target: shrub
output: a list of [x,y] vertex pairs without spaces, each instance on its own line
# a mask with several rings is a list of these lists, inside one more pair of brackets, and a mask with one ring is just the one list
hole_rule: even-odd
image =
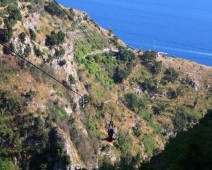
[[52,15],[55,15],[59,17],[64,17],[65,15],[64,11],[62,9],[61,10],[59,6],[58,8],[58,5],[54,2],[50,2],[49,4],[45,6],[45,10]]
[[153,155],[153,151],[155,147],[156,144],[152,136],[148,134],[147,134],[145,135],[144,135],[142,140],[146,150],[147,150],[147,152],[151,157]]
[[64,66],[66,64],[66,60],[62,60],[58,62],[59,67],[60,66]]
[[17,1],[18,0],[1,0],[0,2],[0,6],[5,6],[11,3],[13,3]]
[[65,36],[65,35],[61,30],[57,33],[54,31],[51,32],[51,35],[47,35],[46,38],[45,44],[48,46],[58,45],[64,42]]
[[58,49],[56,49],[55,54],[56,58],[60,58],[64,56],[65,52],[65,51],[61,46],[58,51]]
[[14,44],[10,43],[8,47],[8,49],[5,45],[3,48],[3,53],[6,54],[12,54],[12,51],[16,50],[14,48]]
[[140,111],[141,110],[147,108],[148,102],[149,101],[145,98],[142,99],[138,98],[136,94],[129,93],[125,95],[124,96],[124,104],[131,110],[138,114]]
[[7,7],[8,14],[9,13],[8,21],[12,27],[13,26],[17,23],[17,21],[22,19],[22,16],[19,9],[18,10],[17,4],[12,4]]
[[151,69],[151,72],[154,74],[159,74],[162,70],[162,63],[160,60],[159,62],[155,61]]
[[125,47],[121,46],[118,47],[119,52],[116,54],[117,58],[117,60],[127,63],[125,62],[128,62],[134,59],[135,57],[134,53],[129,50]]
[[27,44],[25,49],[24,50],[24,56],[27,57],[29,56],[31,52],[31,48],[29,44]]
[[5,43],[10,42],[8,41],[12,38],[13,32],[13,30],[10,24],[7,20],[8,19],[4,19],[4,22],[7,28],[8,29],[2,30],[0,31],[0,35],[1,39],[0,37],[0,42]]
[[22,43],[24,43],[25,42],[26,34],[23,32],[19,34],[19,38]]
[[68,78],[70,84],[75,84],[76,82],[75,78],[70,74]]
[[42,56],[42,53],[40,49],[39,49],[35,46],[34,45],[34,50],[35,54],[37,57]]
[[163,79],[168,82],[172,82],[173,83],[178,79],[179,75],[179,73],[173,68],[169,68],[167,69],[166,69],[165,73],[163,74],[165,74]]
[[36,35],[34,31],[31,29],[29,29],[30,36],[31,40],[35,40],[36,39]]
[[153,109],[153,113],[156,115],[158,115],[165,111],[168,105],[166,102],[162,101],[161,101],[157,103],[157,106],[154,106]]
[[158,80],[154,79],[145,78],[143,82],[141,84],[140,82],[140,86],[144,92],[146,90],[149,92],[156,92],[157,90],[157,81]]
[[122,83],[125,78],[126,80],[129,74],[129,71],[124,68],[117,67],[113,76],[113,79],[115,83]]
[[133,127],[133,132],[136,137],[139,137],[140,136],[142,132],[141,128],[141,124],[138,123],[137,122],[135,127]]
[[167,93],[168,97],[172,99],[177,98],[177,96],[178,96],[176,91],[174,89],[170,88],[169,88]]
[[140,57],[142,61],[143,60],[145,62],[151,62],[156,60],[156,55],[158,54],[154,51],[145,51],[143,55]]
[[125,155],[129,154],[131,150],[132,146],[132,140],[129,135],[130,134],[123,133],[123,132],[118,135],[119,136],[118,141],[119,146],[118,144],[118,146],[122,153]]
[[5,159],[4,160],[0,159],[0,169],[3,170],[16,170],[17,169],[11,160]]

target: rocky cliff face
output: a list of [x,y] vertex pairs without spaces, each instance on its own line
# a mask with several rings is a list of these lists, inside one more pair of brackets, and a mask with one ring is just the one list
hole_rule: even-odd
[[[42,1],[20,2],[15,0],[6,2],[0,7],[1,27],[9,30],[12,26],[12,35],[8,32],[1,34],[4,44],[15,52],[11,52],[1,46],[1,55],[0,102],[2,118],[0,126],[5,127],[0,133],[1,141],[0,154],[0,167],[6,165],[11,168],[36,169],[66,169],[83,168],[92,169],[97,167],[102,168],[109,167],[113,164],[116,168],[131,167],[135,169],[139,167],[141,162],[148,159],[157,154],[163,149],[170,136],[175,136],[178,131],[193,127],[212,105],[211,91],[212,69],[195,63],[176,59],[157,57],[155,52],[128,49],[123,42],[110,31],[105,30],[100,27],[83,12],[72,9],[60,8],[54,2]],[[99,141],[100,137],[105,136],[107,131],[105,123],[109,121],[112,114],[115,127],[115,131],[119,138],[114,144]],[[61,86],[41,72],[19,58],[16,54],[22,56],[81,95],[74,93]],[[85,108],[80,104],[83,95],[85,102]]]

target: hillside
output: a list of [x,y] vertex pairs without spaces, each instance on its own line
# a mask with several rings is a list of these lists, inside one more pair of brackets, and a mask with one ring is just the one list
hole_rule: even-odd
[[[103,169],[139,169],[140,165],[162,151],[171,137],[175,137],[178,132],[190,129],[212,108],[212,68],[197,64],[193,62],[175,58],[163,57],[153,51],[131,50],[110,30],[106,30],[98,26],[86,13],[71,8],[67,9],[53,2],[37,0],[30,1],[0,0],[0,41],[5,45],[0,47],[0,169],[5,170],[21,169],[42,170],[77,168],[92,169],[96,168]],[[117,141],[113,143],[108,143],[100,140],[101,137],[107,136],[107,124],[112,116],[115,127],[115,132],[118,137]],[[26,59],[61,82],[64,86],[58,83],[41,71],[29,64]],[[85,103],[82,105],[82,95]],[[24,57],[25,61],[19,58]]]
[[143,165],[141,169],[145,170],[149,169],[182,169],[180,170],[187,169],[199,170],[202,169],[209,170],[212,166],[212,162],[211,157],[212,151],[210,145],[211,145],[212,135],[211,128],[212,130],[212,111],[210,110],[205,117],[201,120],[199,124],[194,126],[194,128],[189,130],[188,132],[181,132],[174,138],[170,140],[165,149],[165,151],[156,156],[152,158],[151,162],[144,165]]

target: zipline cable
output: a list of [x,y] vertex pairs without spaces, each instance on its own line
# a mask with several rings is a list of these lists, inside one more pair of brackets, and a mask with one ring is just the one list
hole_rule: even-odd
[[10,48],[6,46],[6,45],[1,42],[0,41],[0,45],[1,45],[8,50],[13,53],[18,57],[25,61],[31,65],[35,68],[42,72],[43,73],[47,76],[54,80],[55,81],[63,86],[69,90],[73,92],[83,98],[81,99],[84,100],[82,95],[77,92],[71,88],[67,85],[63,83],[48,73],[42,69],[31,62],[29,61],[25,58]]

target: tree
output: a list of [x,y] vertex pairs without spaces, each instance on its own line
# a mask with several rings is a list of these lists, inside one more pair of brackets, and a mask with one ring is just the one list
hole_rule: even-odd
[[60,61],[59,61],[58,65],[60,66],[64,66],[66,64],[66,60],[62,60]]
[[61,10],[59,6],[58,8],[58,5],[54,2],[50,2],[49,4],[45,6],[45,10],[52,15],[55,15],[59,17],[64,17],[65,15],[64,11],[62,9]]
[[24,43],[25,42],[26,34],[23,32],[19,34],[19,38],[22,43]]
[[4,23],[6,27],[6,29],[5,30],[1,30],[0,33],[0,38],[1,36],[0,41],[0,42],[5,43],[10,42],[8,41],[12,38],[13,32],[13,30],[11,25],[8,20],[9,19],[4,19]]
[[55,50],[55,54],[56,58],[60,58],[64,56],[65,52],[65,51],[61,46],[58,51],[58,49]]
[[162,63],[160,60],[159,62],[155,61],[153,65],[151,70],[153,74],[159,74],[162,70]]
[[142,61],[143,60],[145,62],[151,62],[156,60],[156,55],[158,54],[154,51],[145,51],[143,55],[140,57]]
[[51,32],[51,35],[47,35],[46,38],[45,44],[48,46],[51,46],[58,45],[64,42],[65,36],[65,32],[64,34],[61,30],[57,33],[54,31]]
[[4,46],[3,49],[3,53],[6,54],[12,54],[12,51],[14,51],[14,44],[12,43],[10,43],[8,47]]
[[179,73],[173,68],[170,68],[166,69],[165,73],[163,74],[165,74],[163,79],[167,81],[168,82],[172,82],[173,83],[178,79],[179,75]]
[[34,50],[35,54],[37,57],[42,56],[42,53],[40,49],[39,49],[35,46],[34,45]]
[[76,82],[74,77],[70,74],[68,78],[68,79],[70,83],[71,84],[75,84]]
[[129,74],[129,71],[123,68],[117,67],[113,76],[113,78],[114,82],[118,83],[122,83],[123,81],[123,80],[127,78]]
[[134,53],[126,48],[127,47],[119,46],[118,49],[119,52],[115,55],[117,55],[117,60],[121,61],[125,63],[130,61],[134,59],[135,57]]
[[29,56],[31,52],[31,48],[29,44],[27,44],[24,50],[24,56],[27,57]]
[[0,159],[0,170],[15,170],[16,168],[12,161],[10,160],[5,159],[5,160]]
[[35,40],[36,39],[36,35],[34,31],[31,29],[29,29],[30,36],[31,40]]

